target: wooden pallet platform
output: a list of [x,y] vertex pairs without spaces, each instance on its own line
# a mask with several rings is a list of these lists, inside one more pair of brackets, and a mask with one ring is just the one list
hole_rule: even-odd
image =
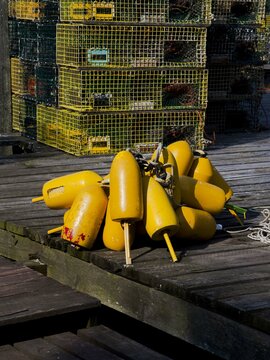
[[[42,185],[48,180],[64,174],[87,169],[94,170],[103,176],[109,172],[112,156],[95,156],[78,158],[36,143],[36,152],[13,155],[3,155],[0,160],[0,255],[23,262],[37,260],[47,266],[47,275],[82,292],[96,296],[103,304],[128,316],[225,359],[238,358],[245,359],[270,359],[270,245],[248,238],[249,230],[243,231],[236,219],[226,211],[217,216],[217,222],[223,226],[223,231],[218,231],[211,241],[203,243],[173,243],[180,262],[172,263],[165,244],[152,242],[142,238],[136,238],[131,253],[133,260],[133,266],[128,268],[124,266],[124,253],[105,250],[100,239],[91,251],[75,249],[55,235],[47,237],[47,230],[63,223],[63,210],[48,210],[43,203],[32,204],[31,199],[41,193]],[[263,218],[262,210],[270,207],[270,131],[228,134],[218,137],[216,143],[206,149],[209,157],[234,190],[233,203],[248,209],[244,229],[257,226]]]

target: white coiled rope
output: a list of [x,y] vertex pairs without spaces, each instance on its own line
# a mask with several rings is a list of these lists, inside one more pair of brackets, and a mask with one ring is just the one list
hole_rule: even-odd
[[264,219],[260,222],[258,227],[253,228],[249,228],[249,230],[252,230],[252,233],[248,234],[247,236],[252,239],[255,240],[261,241],[261,242],[266,244],[270,244],[270,209],[265,209],[261,212],[264,217]]
[[[261,213],[264,217],[264,219],[259,223],[257,227],[248,227],[244,229],[233,231],[225,228],[224,230],[229,233],[239,233],[248,231],[252,231],[251,233],[246,236],[254,240],[260,241],[265,244],[270,244],[270,209],[266,208],[261,211]],[[254,211],[256,209],[250,209],[250,211]]]

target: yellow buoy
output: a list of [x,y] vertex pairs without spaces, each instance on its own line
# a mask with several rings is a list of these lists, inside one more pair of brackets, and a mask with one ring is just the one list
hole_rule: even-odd
[[86,248],[91,249],[96,239],[103,220],[105,215],[108,199],[103,189],[97,184],[92,184],[80,191],[75,198],[69,212],[62,229],[61,236],[64,240],[68,240],[74,244]]
[[126,265],[130,265],[132,263],[130,253],[130,243],[129,224],[143,219],[143,207],[142,184],[140,168],[135,158],[132,153],[126,150],[122,150],[113,159],[110,171],[110,211],[111,219],[122,223],[124,227],[125,239],[125,245]]
[[42,196],[32,199],[32,202],[44,201],[47,206],[52,209],[59,209],[70,208],[76,196],[81,189],[92,184],[96,184],[102,181],[102,177],[94,171],[87,170],[78,172],[59,177],[48,181],[43,185],[42,192]]
[[184,206],[183,206],[176,209],[176,213],[179,221],[179,227],[178,231],[174,236],[175,238],[199,241],[206,241],[211,239],[215,235],[216,229],[216,222],[213,216],[209,213],[205,211]]
[[197,180],[203,181],[206,182],[210,182],[211,179],[213,175],[213,167],[211,161],[206,157],[199,157],[194,159],[190,169],[188,173],[188,176],[190,176]]
[[230,200],[233,195],[233,191],[232,189],[224,178],[213,165],[213,175],[211,179],[210,178],[210,183],[221,188],[224,191],[225,195],[226,202]]
[[225,180],[212,163],[210,159],[207,157],[205,152],[201,152],[201,156],[197,158],[194,158],[193,162],[188,175],[195,179],[203,181],[208,182],[219,187],[224,191],[225,195],[226,202],[231,198],[233,194],[233,190],[231,188]]
[[109,197],[110,191],[110,174],[106,174],[108,175],[103,176],[101,183],[102,188],[103,188],[107,196]]
[[168,197],[165,191],[161,185],[152,177],[148,176],[143,176],[143,193],[144,211],[144,215],[143,219],[145,226],[147,232],[151,239],[158,241],[165,240],[171,256],[173,262],[177,262],[177,257],[175,253],[170,240],[170,236],[174,235],[177,231],[179,227],[178,220],[174,210]]
[[[162,148],[159,154],[157,149],[151,157],[151,161],[157,161],[158,167],[162,167],[166,173],[168,177],[167,182],[165,178],[166,187],[165,188],[167,193],[171,199],[175,208],[181,204],[181,195],[179,183],[179,178],[177,166],[174,156],[171,151],[166,148]],[[157,174],[153,176],[157,181],[161,181]]]
[[220,188],[212,184],[198,180],[194,179],[191,177],[183,175],[179,177],[179,181],[181,192],[182,204],[192,208],[203,210],[208,212],[213,215],[220,213],[223,209],[225,204],[225,195],[224,191]]
[[179,175],[187,175],[192,164],[194,157],[193,152],[189,144],[186,140],[179,140],[168,145],[167,148],[170,152],[171,151],[174,156],[177,166]]
[[[103,242],[105,247],[111,250],[120,251],[124,250],[125,248],[125,243],[124,228],[120,221],[112,221],[110,210],[110,204],[111,202],[109,197],[109,199],[106,214],[105,223],[103,231]],[[129,226],[130,246],[132,246],[134,240],[135,234],[135,224],[133,223]]]

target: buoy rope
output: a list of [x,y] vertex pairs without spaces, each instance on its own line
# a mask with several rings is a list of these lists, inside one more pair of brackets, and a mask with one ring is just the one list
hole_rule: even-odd
[[[163,164],[159,162],[159,160],[163,146],[160,142],[156,150],[156,154],[154,159],[150,161],[145,160],[141,153],[135,151],[131,149],[126,149],[132,153],[141,169],[146,172],[150,172],[151,176],[155,176],[156,181],[160,183],[170,197],[172,198],[175,186],[173,173],[174,169],[172,164],[168,163]],[[171,167],[171,174],[165,170],[169,167]]]
[[270,244],[270,209],[266,208],[261,211],[261,213],[264,217],[265,218],[261,221],[260,221],[257,227],[248,227],[245,229],[237,230],[235,231],[229,230],[225,228],[224,230],[229,233],[239,233],[248,231],[252,231],[251,233],[246,236],[251,239],[254,240],[260,241],[265,244]]

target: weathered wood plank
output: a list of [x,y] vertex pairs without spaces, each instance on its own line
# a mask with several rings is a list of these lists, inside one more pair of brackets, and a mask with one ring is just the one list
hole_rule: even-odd
[[0,358],[4,360],[31,360],[28,356],[22,353],[10,345],[2,345],[4,346],[0,346]]
[[0,254],[8,258],[18,261],[26,261],[30,259],[34,259],[39,257],[39,253],[41,249],[40,244],[31,240],[27,238],[21,237],[22,236],[12,234],[4,230],[0,230]]
[[2,259],[0,266],[0,297],[3,301],[0,302],[0,326],[2,330],[4,327],[36,320],[52,318],[56,316],[65,315],[72,313],[75,314],[82,311],[89,311],[98,308],[100,304],[99,300],[82,293],[75,291],[71,288],[63,285],[54,280],[44,276],[37,272],[25,267],[25,266],[12,263],[11,261]]
[[169,358],[150,349],[138,343],[133,340],[126,337],[102,325],[87,329],[82,329],[78,331],[78,335],[82,338],[87,340],[94,344],[103,348],[118,355],[123,358],[127,358],[131,360],[138,360],[136,359],[145,360],[151,359],[164,360],[168,360]]
[[43,339],[40,338],[36,339],[29,340],[13,344],[15,348],[32,359],[43,360],[55,359],[68,360],[79,360],[80,358],[65,351],[58,347],[53,344],[46,341]]
[[[90,359],[113,360],[119,360],[124,358],[119,353],[120,357],[118,356],[116,351],[108,351],[97,344],[91,343],[88,341],[69,332],[70,333],[65,333],[53,335],[48,337],[45,337],[44,340],[69,353],[76,356],[80,359],[86,360]],[[93,326],[94,332],[96,331],[96,326]]]
[[[196,306],[191,303],[167,294],[159,290],[141,285],[133,281],[111,274],[96,267],[90,264],[82,263],[78,259],[72,258],[69,266],[64,273],[56,266],[51,267],[51,271],[50,275],[65,283],[74,284],[79,288],[86,292],[97,294],[103,303],[113,308],[164,331],[172,335],[180,338],[199,347],[210,351],[222,357],[229,359],[231,354],[247,359],[267,359],[269,354],[270,349],[269,336],[219,315]],[[83,281],[80,281],[77,274],[75,279],[72,269],[78,261],[81,265],[81,274],[86,271],[89,273],[89,277]],[[140,301],[131,301],[134,299],[140,299]],[[169,311],[168,304],[170,309],[174,311]],[[87,270],[88,267],[92,268]]]

